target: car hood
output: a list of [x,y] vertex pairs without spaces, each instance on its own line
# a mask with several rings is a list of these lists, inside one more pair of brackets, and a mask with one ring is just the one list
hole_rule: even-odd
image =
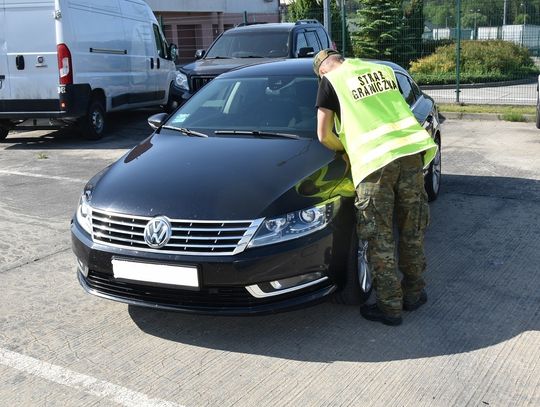
[[227,58],[225,59],[201,59],[186,65],[180,68],[181,71],[189,75],[216,76],[220,74],[231,70],[238,67],[268,62],[275,62],[277,58]]
[[317,140],[305,139],[296,140],[271,138],[213,137],[205,138],[189,137],[163,130],[161,134],[155,134],[144,141],[90,182],[87,188],[92,190],[91,205],[99,209],[140,216],[151,216],[164,215],[175,219],[246,220],[282,214],[314,205],[336,194],[338,190],[337,185],[350,182],[347,176],[347,166],[342,159],[334,159],[334,153],[322,146]]

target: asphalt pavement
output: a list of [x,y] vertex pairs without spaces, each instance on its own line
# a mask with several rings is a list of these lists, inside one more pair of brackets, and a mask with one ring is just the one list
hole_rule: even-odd
[[76,281],[75,259],[70,248],[69,224],[85,181],[151,133],[145,121],[151,110],[113,115],[109,136],[98,142],[83,141],[68,130],[53,132],[38,131],[9,135],[0,147],[0,406],[461,406],[540,406],[540,131],[531,123],[447,120],[443,126],[443,182],[440,198],[431,204],[431,223],[426,236],[428,303],[416,311],[405,314],[403,326],[391,327],[361,319],[358,308],[326,303],[297,311],[261,317],[228,317],[196,316],[135,307],[87,295]]

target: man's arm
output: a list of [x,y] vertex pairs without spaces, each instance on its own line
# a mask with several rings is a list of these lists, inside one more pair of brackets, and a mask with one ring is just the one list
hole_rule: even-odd
[[325,146],[330,149],[336,151],[343,151],[344,147],[338,137],[334,134],[333,129],[334,121],[333,117],[334,113],[332,110],[320,107],[319,106],[317,114],[317,132],[319,141]]

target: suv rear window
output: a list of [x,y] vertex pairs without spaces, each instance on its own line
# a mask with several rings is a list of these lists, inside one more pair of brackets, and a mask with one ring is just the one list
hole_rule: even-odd
[[276,31],[274,32],[266,32],[262,33],[252,32],[247,32],[224,34],[219,38],[208,52],[205,58],[229,58],[270,57],[285,57],[289,56],[288,41],[289,32],[280,32]]

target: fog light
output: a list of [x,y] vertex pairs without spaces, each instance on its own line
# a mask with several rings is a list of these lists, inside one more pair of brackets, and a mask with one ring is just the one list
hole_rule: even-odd
[[77,259],[77,261],[78,271],[82,273],[84,277],[86,277],[88,276],[89,268],[79,259]]
[[321,282],[329,278],[321,271],[320,271],[273,281],[266,283],[260,283],[255,285],[247,286],[246,288],[250,294],[257,298],[260,298],[278,295],[302,289]]

